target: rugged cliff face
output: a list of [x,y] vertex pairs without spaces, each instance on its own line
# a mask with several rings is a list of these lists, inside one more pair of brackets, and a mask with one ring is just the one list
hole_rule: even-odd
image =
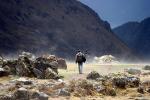
[[141,56],[144,58],[150,58],[150,18],[147,18],[142,21],[140,22],[130,22],[120,26],[114,29],[114,31],[119,38],[121,39],[131,48]]
[[12,53],[16,53],[20,51],[29,51],[35,53],[44,53],[42,52],[50,53],[54,53],[62,57],[71,58],[75,54],[77,49],[82,49],[80,50],[87,51],[91,55],[97,55],[99,56],[105,54],[111,54],[118,57],[131,56],[131,53],[127,46],[118,39],[112,31],[108,22],[101,20],[97,14],[93,10],[79,2],[75,0],[0,0],[0,49],[1,53],[5,54]]

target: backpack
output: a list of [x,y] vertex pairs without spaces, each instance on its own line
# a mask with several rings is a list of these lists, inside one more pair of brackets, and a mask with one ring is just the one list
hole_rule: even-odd
[[76,57],[76,62],[81,63],[86,61],[86,60],[85,56],[81,53],[79,53],[76,55],[77,59]]
[[82,58],[83,62],[86,62],[86,58],[83,54]]

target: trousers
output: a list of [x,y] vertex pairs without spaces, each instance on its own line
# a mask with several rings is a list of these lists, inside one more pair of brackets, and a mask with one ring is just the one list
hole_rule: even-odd
[[82,74],[83,72],[83,63],[78,63],[79,74]]

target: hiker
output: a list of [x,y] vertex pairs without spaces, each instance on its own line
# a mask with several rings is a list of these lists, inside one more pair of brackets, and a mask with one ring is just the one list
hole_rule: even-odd
[[82,74],[83,72],[83,63],[87,62],[86,61],[86,58],[84,54],[79,50],[78,51],[76,55],[76,60],[75,58],[76,63],[78,63],[79,74]]

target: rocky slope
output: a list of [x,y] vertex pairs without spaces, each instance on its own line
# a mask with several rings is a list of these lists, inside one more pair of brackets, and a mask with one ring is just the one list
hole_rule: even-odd
[[114,31],[119,37],[121,39],[131,48],[138,53],[145,58],[149,58],[150,56],[150,18],[147,18],[142,21],[140,22],[129,22],[118,27],[114,29]]
[[80,49],[84,51],[88,51],[89,55],[96,55],[111,54],[118,57],[131,56],[131,52],[128,47],[117,38],[113,33],[108,22],[101,20],[97,14],[91,9],[78,1],[74,0],[0,0],[0,53],[5,54],[17,53],[21,51],[28,51],[40,54],[44,52],[45,53],[54,53],[62,57],[71,58],[75,54],[77,49]]

